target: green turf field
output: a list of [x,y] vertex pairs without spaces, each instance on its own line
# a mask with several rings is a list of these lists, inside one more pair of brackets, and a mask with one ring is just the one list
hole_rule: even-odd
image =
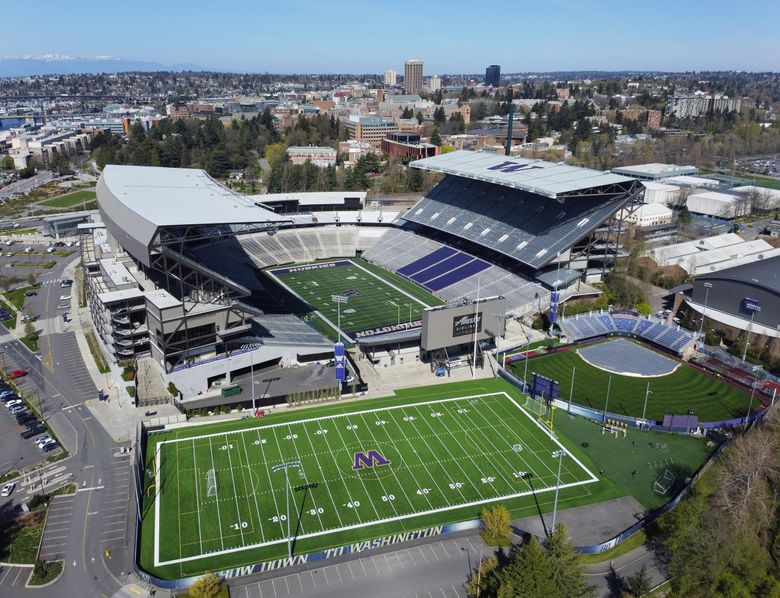
[[[563,461],[560,507],[596,502],[625,494],[608,480],[600,480],[592,473],[596,467],[573,442],[555,438],[522,408],[525,399],[504,383],[488,382],[486,393],[460,395],[456,393],[481,388],[474,384],[410,391],[400,399],[380,400],[274,415],[267,418],[188,428],[151,436],[147,449],[147,498],[144,507],[142,565],[159,576],[176,577],[282,556],[286,554],[285,474],[271,471],[273,466],[288,461],[300,461],[300,467],[290,471],[291,521],[297,554],[372,537],[477,517],[483,505],[502,501],[520,517],[550,509],[554,495],[557,460],[552,454],[562,446],[569,452]],[[380,465],[376,455],[371,466],[355,470],[355,453],[376,450],[390,464]],[[216,491],[209,491],[209,469],[215,471]]]
[[57,197],[42,201],[39,205],[58,208],[66,208],[96,200],[96,192],[89,190],[81,190]]
[[426,307],[440,305],[441,301],[423,289],[389,272],[368,265],[359,259],[335,260],[285,268],[273,268],[265,271],[291,292],[313,308],[318,316],[330,323],[332,329],[337,331],[338,319],[338,305],[331,300],[333,295],[347,296],[347,302],[341,305],[341,330],[345,336],[354,339],[362,334],[390,327],[406,326],[419,327],[422,310]]
[[[608,412],[641,418],[648,380],[651,392],[647,405],[646,417],[651,420],[661,421],[666,413],[687,414],[691,408],[701,421],[717,421],[746,416],[750,394],[716,378],[702,373],[684,363],[671,374],[648,379],[611,374],[588,364],[573,349],[528,360],[528,378],[530,382],[532,372],[537,372],[558,381],[560,398],[567,401],[571,390],[572,370],[575,368],[573,402],[600,410],[605,407],[608,382],[611,377]],[[525,363],[521,360],[510,365],[515,374],[522,379]],[[754,400],[753,408],[760,406],[758,401]]]

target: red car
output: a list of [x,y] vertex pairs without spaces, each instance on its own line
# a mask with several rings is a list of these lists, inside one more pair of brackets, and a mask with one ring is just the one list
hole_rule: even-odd
[[25,370],[21,369],[16,369],[11,372],[8,376],[9,379],[15,379],[23,377],[27,375],[29,373]]

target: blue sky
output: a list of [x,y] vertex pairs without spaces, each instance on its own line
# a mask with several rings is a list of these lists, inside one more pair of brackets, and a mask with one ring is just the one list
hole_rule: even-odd
[[110,55],[133,60],[157,61],[165,64],[192,63],[219,70],[263,72],[382,72],[389,67],[402,72],[404,59],[418,58],[424,61],[426,74],[482,72],[486,64],[499,63],[503,72],[566,70],[780,70],[780,1],[652,0],[645,2],[606,0],[526,0],[483,2],[472,0],[449,0],[445,2],[346,0],[238,0],[226,1],[136,0],[129,2],[73,0],[24,3],[18,17],[6,20],[0,54],[6,56],[57,54],[84,56]]

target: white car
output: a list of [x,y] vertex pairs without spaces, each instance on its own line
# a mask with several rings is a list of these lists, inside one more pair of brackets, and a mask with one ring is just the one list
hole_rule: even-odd
[[54,439],[47,435],[39,437],[35,440],[35,444],[41,449],[43,445],[53,441],[53,440]]
[[60,296],[59,300],[62,301],[69,301],[71,297],[69,296],[71,295],[62,295],[64,296]]
[[15,487],[15,483],[8,483],[2,487],[2,489],[0,492],[0,496],[5,497],[10,496],[13,491]]
[[70,307],[70,305],[68,304],[59,304],[58,306],[58,310],[68,310]]
[[48,437],[44,442],[38,444],[39,449],[43,449],[47,446],[51,444],[55,444],[58,442],[52,438]]
[[20,399],[14,399],[7,402],[6,405],[7,408],[10,409],[16,406],[16,405],[20,405],[24,402]]

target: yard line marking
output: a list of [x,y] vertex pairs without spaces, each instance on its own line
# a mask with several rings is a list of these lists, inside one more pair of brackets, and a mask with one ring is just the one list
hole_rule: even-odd
[[[220,511],[219,506],[219,502],[218,484],[215,490],[215,496],[217,501],[216,508],[218,522],[218,526],[220,531],[220,540],[222,549],[224,550],[224,540],[222,532],[223,528],[222,528]],[[216,468],[214,462],[213,447],[212,449],[211,437],[209,437],[209,449],[211,458],[212,468],[215,469],[215,478],[216,476]],[[193,445],[194,448],[194,442]]]
[[[405,490],[404,486],[399,479],[395,468],[391,468],[391,472],[401,490],[409,505],[411,512],[415,512],[415,507]],[[374,434],[372,429],[366,420],[364,416],[361,416],[361,419],[368,428],[370,432],[372,438],[376,443],[379,447],[379,443]],[[395,511],[394,501],[390,501]],[[384,486],[380,480],[379,480],[384,492]]]
[[[316,462],[321,474],[323,479],[323,483],[325,486],[338,519],[340,528],[343,525],[343,521],[341,519],[338,508],[332,494],[328,483],[324,481],[326,477],[319,460],[316,449],[314,447],[310,434],[306,433],[305,435],[308,440],[314,454]],[[325,434],[320,434],[323,436],[328,436]],[[304,430],[308,432],[305,427],[304,425]]]
[[[203,551],[202,534],[199,503],[200,503],[199,496],[198,476],[196,456],[195,444],[193,439],[192,446],[194,470],[195,490],[195,499],[197,516],[200,548],[202,554]],[[178,449],[177,451],[177,466],[178,464]]]
[[[277,515],[277,520],[280,526],[280,530],[283,540],[286,539],[286,531],[280,515],[281,513],[276,497],[276,492],[271,492]],[[268,463],[265,457],[265,452],[260,434],[259,428],[254,429],[258,440],[260,442],[259,446],[263,457],[264,465]],[[267,474],[270,489],[274,488],[270,473],[270,467],[264,467]],[[269,435],[274,436],[275,434],[269,431]]]
[[[480,451],[481,456],[486,458],[490,461],[489,455],[497,451],[501,457],[506,462],[509,467],[509,472],[501,471],[505,482],[509,487],[511,492],[515,488],[512,484],[512,474],[516,469],[499,447],[495,446],[487,435],[482,427],[478,426],[476,428],[477,432],[483,436],[488,442],[487,453],[483,450],[485,446],[479,447],[476,434],[470,433],[474,430],[464,428],[461,423],[457,413],[453,413],[447,406],[441,407],[457,424],[466,434],[467,438],[469,438],[476,449]],[[504,492],[499,492],[494,482],[489,482],[489,484],[500,497]],[[482,479],[489,479],[483,475]],[[478,412],[482,410],[474,409]],[[485,474],[488,472],[479,472]],[[497,462],[492,460],[494,464]]]
[[[339,466],[338,462],[335,460],[338,453],[338,450],[334,452],[329,443],[329,441],[326,433],[322,432],[323,428],[319,422],[316,422],[321,435],[324,439],[329,451],[329,455],[333,458],[333,462],[339,474],[339,478],[345,489],[347,498],[351,503],[352,499],[349,488]],[[357,509],[353,509],[359,522],[362,523],[362,519]],[[344,525],[339,514],[339,520],[342,526]],[[336,509],[337,515],[338,513],[338,509]]]
[[[362,476],[358,476],[368,501],[375,513],[377,518],[381,518],[377,509],[374,503],[371,499],[365,481]],[[341,431],[338,425],[334,425],[340,440],[343,446],[347,447],[348,445],[341,433]],[[348,491],[348,499],[350,502],[353,501],[352,495]],[[336,455],[334,453],[334,461]],[[352,509],[356,511],[358,509]]]
[[[229,439],[225,437],[225,444],[231,476],[233,487],[233,494],[234,496],[237,514],[237,523],[240,534],[242,547],[244,544],[244,535],[242,523],[243,521],[241,516],[238,498],[238,492],[233,471],[231,452],[231,445]],[[217,509],[219,513],[219,501],[217,503]],[[221,522],[220,524],[220,533],[222,533]],[[212,454],[212,460],[213,458],[213,452]],[[216,500],[218,501],[218,495]]]
[[[290,504],[294,507],[290,510],[290,514],[300,512],[297,505],[295,501],[295,491],[294,493],[290,487],[289,495],[290,499]],[[285,459],[285,452],[282,448],[280,440],[278,435],[275,432],[272,436],[276,442],[280,458]],[[300,527],[301,535],[305,534],[304,527],[302,521],[302,517],[299,517],[298,526]],[[300,471],[303,471],[302,464],[298,467]],[[286,532],[282,532],[286,539],[287,537]],[[292,433],[289,430],[289,424],[288,426],[288,432],[291,436]],[[321,529],[323,529],[322,523],[320,522]],[[292,521],[291,519],[288,523],[291,525]],[[285,487],[285,492],[289,491]],[[289,478],[288,479],[288,483],[290,483]]]
[[[251,490],[254,498],[260,531],[261,536],[264,542],[265,538],[263,529],[262,518],[257,497],[257,493],[253,487],[249,490]],[[245,437],[243,434],[241,437],[243,446],[246,459],[246,465],[247,469],[250,473],[250,486],[252,482],[251,473],[250,462],[246,445]],[[259,477],[258,480],[259,483]]]
[[[464,485],[470,481],[470,477],[463,468],[446,445],[441,439],[439,435],[422,412],[422,410],[415,406],[415,410],[418,414],[418,419],[423,420],[430,430],[433,436],[444,449],[458,468],[460,469],[464,476]],[[461,488],[456,488],[457,492],[460,494],[464,501],[468,502],[468,500],[463,492]],[[477,488],[477,493],[482,500],[484,498]],[[412,425],[417,429],[415,422]],[[438,453],[434,452],[432,453],[435,455]],[[476,490],[476,486],[472,484]]]
[[[303,463],[303,459],[302,459],[295,440],[291,425],[288,425],[288,434],[290,438],[290,441],[293,445],[295,449],[296,455],[300,463],[299,470],[305,474]],[[314,496],[314,491],[309,492],[316,515],[316,516],[319,521],[321,530],[327,527],[323,523],[316,500]],[[302,521],[300,523],[301,530],[303,533],[303,526]],[[277,436],[277,441],[281,448],[281,444]],[[305,426],[304,427],[304,436],[307,432]],[[308,478],[304,478],[308,482]],[[301,520],[303,514],[301,512]],[[302,501],[302,507],[304,506]]]
[[[446,496],[439,485],[435,477],[428,468],[425,460],[421,458],[414,443],[413,444],[406,434],[401,424],[397,420],[393,420],[396,426],[399,430],[407,443],[418,459],[436,487],[440,495],[446,500]],[[435,508],[433,504],[425,493],[423,493],[431,508]],[[423,440],[427,446],[427,441],[423,438]],[[431,454],[435,454],[432,450]],[[431,450],[429,446],[429,450]]]

